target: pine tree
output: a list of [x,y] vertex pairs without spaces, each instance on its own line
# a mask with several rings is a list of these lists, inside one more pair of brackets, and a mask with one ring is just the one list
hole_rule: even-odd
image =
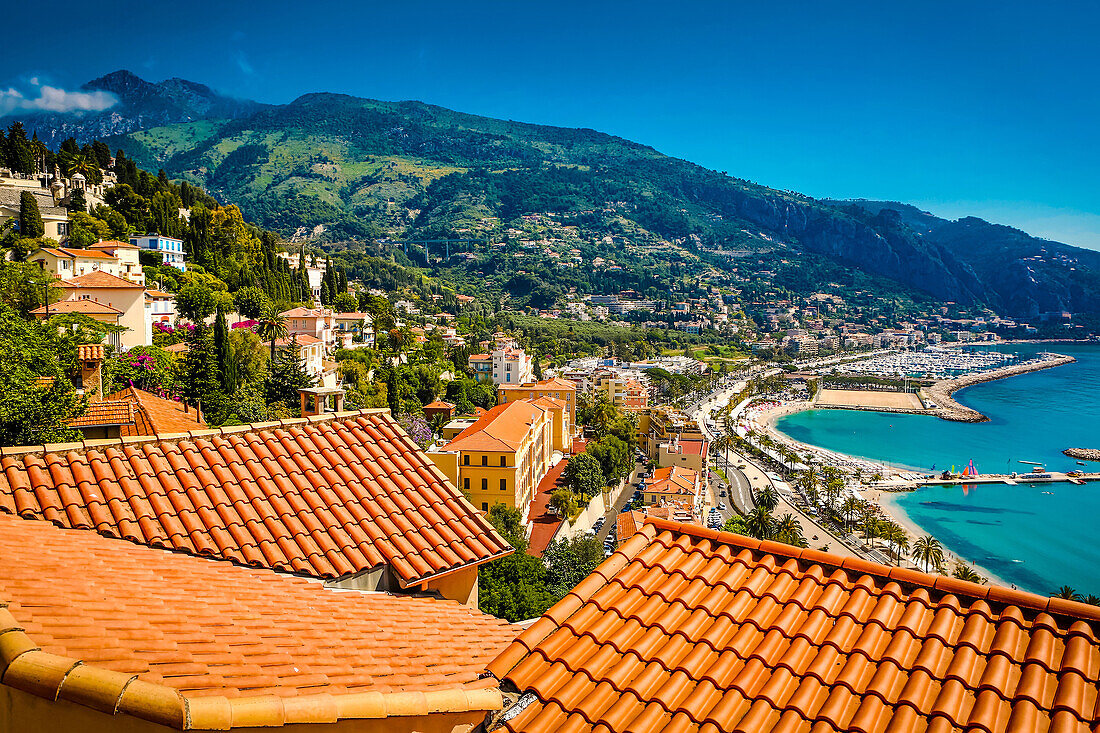
[[192,404],[202,400],[208,404],[214,401],[220,391],[218,363],[210,327],[199,322],[188,339],[188,351],[184,359],[183,370],[183,394]]
[[31,191],[23,190],[20,197],[20,215],[19,224],[21,237],[30,238],[38,238],[44,235],[44,223],[38,205],[37,200]]

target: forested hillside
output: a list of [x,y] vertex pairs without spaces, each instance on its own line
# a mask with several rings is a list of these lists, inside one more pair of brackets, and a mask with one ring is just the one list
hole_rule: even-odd
[[[511,246],[526,241],[574,242],[531,225],[525,214],[551,214],[557,228],[572,231],[583,261],[610,260],[620,269],[588,270],[614,287],[662,287],[677,276],[678,263],[697,273],[700,266],[724,268],[741,256],[774,253],[785,259],[824,257],[961,304],[985,304],[1009,315],[1031,315],[1052,310],[1100,311],[1095,263],[1079,249],[1061,245],[1077,263],[1067,276],[1062,262],[1038,258],[1004,278],[1015,262],[1013,239],[992,225],[976,226],[969,220],[935,238],[922,229],[928,221],[908,219],[891,208],[822,201],[756,184],[664,155],[647,146],[587,129],[566,129],[485,118],[416,102],[385,102],[317,92],[283,105],[217,118],[211,105],[201,119],[133,131],[107,140],[144,166],[201,185],[221,200],[239,205],[248,218],[287,237],[375,255],[391,255],[395,248],[377,240],[471,240],[435,253],[418,244],[399,246],[416,263],[452,267],[462,274],[503,287],[527,267],[501,267],[502,258],[523,259]],[[545,263],[538,280],[551,286],[543,301],[585,280],[558,263]],[[645,276],[663,263],[668,270],[656,282]]]

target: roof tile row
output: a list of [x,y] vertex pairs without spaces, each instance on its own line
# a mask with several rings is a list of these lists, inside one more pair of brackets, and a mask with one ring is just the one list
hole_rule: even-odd
[[652,519],[597,570],[524,632],[490,666],[490,671],[527,695],[528,704],[506,724],[513,731],[601,729],[611,731],[688,730],[859,730],[1086,730],[1100,722],[1100,643],[1095,632],[1100,609],[925,575],[674,523]]
[[0,511],[51,521],[61,526],[87,529],[144,544],[323,578],[342,577],[387,564],[405,587],[509,553],[512,549],[455,489],[384,410],[336,417],[325,416],[288,425],[242,426],[240,433],[229,430],[192,431],[189,436],[151,440],[136,438],[80,444],[14,451],[6,448],[0,461]]
[[120,711],[178,728],[277,725],[296,722],[333,722],[342,718],[420,715],[437,711],[489,710],[500,706],[499,692],[479,678],[484,665],[515,635],[507,623],[460,604],[432,598],[328,590],[316,581],[122,543],[84,531],[60,529],[46,522],[0,516],[0,677],[2,683],[52,700],[58,697],[110,713]]

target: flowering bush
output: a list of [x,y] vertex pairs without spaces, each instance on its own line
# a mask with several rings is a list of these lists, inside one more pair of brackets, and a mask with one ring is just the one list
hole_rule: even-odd
[[176,382],[174,371],[174,361],[171,355],[158,347],[137,346],[108,361],[108,370],[115,390],[131,386],[154,393],[166,399],[179,399],[179,388]]
[[423,416],[405,413],[399,417],[398,421],[406,432],[421,449],[425,449],[431,444],[433,437],[432,430]]

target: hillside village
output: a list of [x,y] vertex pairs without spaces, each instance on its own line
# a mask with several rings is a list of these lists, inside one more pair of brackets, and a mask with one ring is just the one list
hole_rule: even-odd
[[[585,223],[633,206],[624,201],[576,214],[526,213],[512,223],[485,217],[464,232],[483,244],[439,258],[513,263],[500,300],[462,279],[449,282],[397,255],[354,263],[354,253],[317,250],[250,225],[236,208],[99,150],[42,151],[12,127],[7,138],[40,154],[0,169],[0,224],[4,224],[3,347],[11,356],[0,437],[0,728],[113,731],[292,729],[298,731],[787,730],[1088,729],[1100,656],[1097,607],[925,572],[901,557],[873,563],[874,535],[859,551],[808,549],[813,526],[777,509],[790,493],[798,457],[735,434],[733,410],[776,395],[815,389],[808,369],[883,350],[913,351],[944,342],[989,341],[1033,326],[945,303],[923,313],[881,304],[870,291],[837,284],[801,293],[774,284],[786,262],[753,255],[721,269],[699,254],[703,240],[670,241],[638,228],[594,240]],[[606,274],[598,293],[565,289],[538,303],[518,291],[536,265]],[[676,287],[619,287],[619,273],[661,261]],[[758,480],[741,506],[736,474],[742,467]],[[1013,668],[1014,686],[986,680],[996,664]]]

